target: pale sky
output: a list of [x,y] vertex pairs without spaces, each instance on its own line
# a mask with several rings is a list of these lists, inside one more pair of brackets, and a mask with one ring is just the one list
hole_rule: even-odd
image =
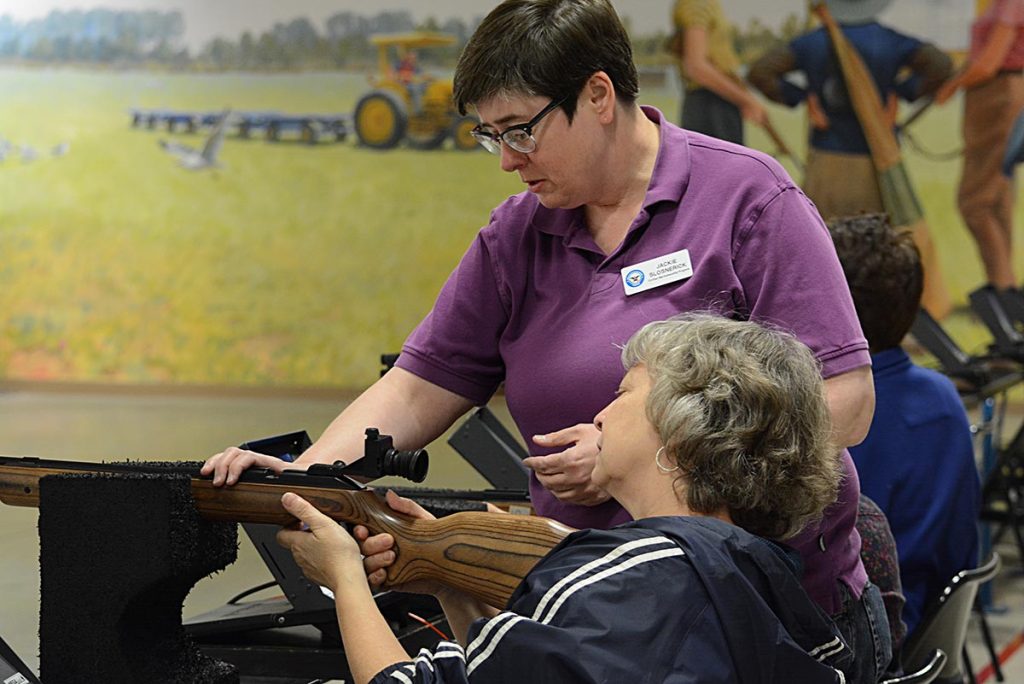
[[[91,8],[181,10],[186,20],[186,44],[193,49],[200,47],[213,36],[221,35],[234,39],[247,30],[258,33],[268,29],[276,22],[303,16],[320,23],[335,12],[348,11],[370,14],[388,10],[407,9],[419,21],[431,15],[440,19],[455,15],[468,19],[486,14],[499,0],[365,0],[177,0],[0,0],[0,15],[7,14],[19,20],[43,17],[52,10],[86,9]],[[884,22],[907,33],[932,40],[947,50],[965,46],[974,3],[966,0],[895,0],[879,18]],[[754,16],[769,25],[778,25],[789,13],[805,14],[807,0],[722,0],[723,9],[735,23],[745,24]],[[620,14],[629,17],[635,30],[640,33],[649,33],[661,29],[667,30],[673,0],[612,0]]]

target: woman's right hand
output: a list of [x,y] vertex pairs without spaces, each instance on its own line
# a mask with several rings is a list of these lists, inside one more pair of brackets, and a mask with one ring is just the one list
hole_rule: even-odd
[[818,130],[827,130],[830,126],[830,121],[817,95],[813,93],[809,93],[806,100],[809,120],[812,127]]
[[213,486],[234,485],[238,480],[242,472],[251,467],[268,468],[279,474],[286,468],[301,469],[303,466],[290,463],[275,457],[233,447],[230,447],[224,451],[209,458],[199,471],[201,475],[213,475]]
[[[387,570],[394,562],[396,558],[395,541],[391,534],[385,533],[371,535],[366,526],[356,525],[353,530],[353,535],[359,544],[361,552],[364,556],[363,565],[371,588],[383,588],[387,579]],[[384,499],[392,510],[423,520],[432,520],[436,518],[415,502],[388,490]],[[400,585],[388,586],[387,588],[411,593],[432,594],[436,595],[449,589],[434,582],[418,581]]]
[[740,106],[741,115],[744,120],[761,127],[765,126],[768,120],[767,109],[751,94],[749,99]]
[[961,85],[959,79],[955,77],[945,82],[939,89],[934,96],[934,100],[937,105],[943,105],[955,94]]

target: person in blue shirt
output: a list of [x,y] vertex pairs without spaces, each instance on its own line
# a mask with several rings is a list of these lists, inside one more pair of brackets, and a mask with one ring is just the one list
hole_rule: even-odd
[[[770,99],[792,108],[806,101],[811,128],[804,191],[816,205],[824,218],[883,210],[875,169],[871,162],[867,141],[853,108],[837,58],[826,30],[820,27],[768,52],[751,65],[748,75],[749,82]],[[936,91],[953,70],[950,58],[934,46],[877,23],[875,17],[890,0],[827,0],[828,8],[870,72],[894,125],[899,97],[910,102]],[[803,73],[803,82],[799,84],[786,76],[794,72]],[[901,80],[901,73],[905,67],[911,74]]]
[[919,305],[923,279],[919,254],[909,233],[892,229],[885,215],[871,214],[834,220],[828,224],[872,355],[876,408],[868,436],[859,446],[849,448],[860,478],[862,493],[875,501],[888,518],[898,550],[901,581],[906,600],[903,617],[910,635],[919,623],[924,609],[959,570],[976,567],[978,554],[977,516],[980,504],[980,488],[969,423],[962,402],[952,382],[942,374],[915,365],[899,345],[914,321]]

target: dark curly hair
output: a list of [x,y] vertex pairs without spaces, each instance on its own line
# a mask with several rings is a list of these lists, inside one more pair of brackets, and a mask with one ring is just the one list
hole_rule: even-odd
[[864,214],[859,216],[839,217],[829,222],[829,229],[850,289],[862,328],[872,353],[882,351],[898,346],[912,325],[919,308],[923,285],[923,271],[919,253],[909,231],[894,230],[886,214]]

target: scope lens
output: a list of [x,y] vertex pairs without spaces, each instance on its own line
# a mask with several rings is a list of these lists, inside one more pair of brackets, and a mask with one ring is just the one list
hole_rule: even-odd
[[403,451],[390,448],[384,455],[382,462],[382,475],[396,475],[418,483],[424,480],[428,471],[429,459],[426,450]]

